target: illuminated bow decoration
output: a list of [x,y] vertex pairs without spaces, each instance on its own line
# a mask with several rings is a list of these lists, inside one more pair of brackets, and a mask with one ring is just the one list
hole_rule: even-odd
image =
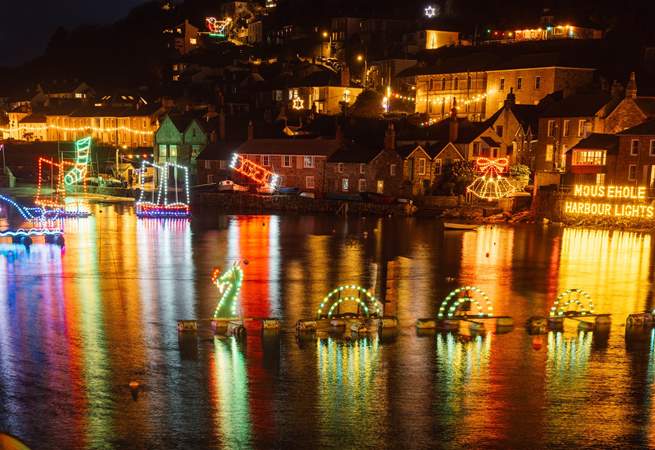
[[499,174],[504,172],[508,166],[509,162],[507,158],[492,159],[486,158],[479,158],[476,162],[478,168],[482,173],[491,175],[495,174]]

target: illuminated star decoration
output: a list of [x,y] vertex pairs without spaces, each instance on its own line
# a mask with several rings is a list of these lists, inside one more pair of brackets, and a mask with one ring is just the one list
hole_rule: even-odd
[[501,175],[506,170],[509,163],[507,158],[493,159],[483,158],[479,158],[476,162],[478,170],[483,174],[476,178],[467,188],[467,192],[470,192],[479,198],[489,200],[497,200],[501,198],[507,197],[515,191],[514,187],[505,177]]
[[237,317],[237,302],[243,278],[243,271],[236,262],[229,270],[222,274],[220,273],[220,269],[215,268],[212,273],[212,283],[219,289],[220,298],[213,316],[214,318],[229,317]]
[[343,92],[343,101],[347,103],[351,102],[350,101],[350,93],[349,89],[345,89]]
[[431,18],[433,18],[436,14],[436,9],[434,6],[430,5],[424,9],[424,13],[426,17]]
[[297,97],[294,97],[292,102],[292,106],[294,110],[300,110],[304,108],[304,100],[299,97],[295,96]]

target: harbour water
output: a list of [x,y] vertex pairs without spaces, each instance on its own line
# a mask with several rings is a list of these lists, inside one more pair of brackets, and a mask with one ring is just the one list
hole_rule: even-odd
[[[476,232],[443,231],[435,219],[405,218],[339,218],[331,216],[223,216],[211,210],[200,213],[191,221],[136,220],[131,206],[95,204],[89,219],[66,221],[66,248],[36,243],[30,248],[0,243],[0,429],[22,438],[34,449],[123,448],[507,448],[655,446],[653,391],[655,360],[651,341],[627,346],[622,328],[628,314],[653,308],[653,237],[648,234],[535,225],[483,227]],[[379,288],[379,268],[386,261],[394,261],[397,302],[390,306],[401,321],[397,337],[388,339],[297,341],[294,328],[296,320],[312,317],[325,293],[344,282]],[[251,334],[239,342],[233,338],[178,338],[176,319],[208,318],[216,306],[217,291],[210,281],[212,267],[225,267],[239,260],[243,262],[242,313],[247,316],[273,316],[283,320],[279,336]],[[465,341],[448,334],[417,335],[414,320],[435,315],[440,300],[460,285],[477,286],[489,295],[497,314],[513,316],[517,327],[509,334],[491,334]],[[520,327],[530,315],[546,315],[558,293],[569,288],[584,289],[592,296],[596,312],[613,314],[609,340],[571,330],[535,338]],[[128,386],[134,379],[144,387],[135,402]]]

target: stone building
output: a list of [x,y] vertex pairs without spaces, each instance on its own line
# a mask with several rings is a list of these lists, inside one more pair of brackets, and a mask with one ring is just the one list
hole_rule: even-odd
[[[607,116],[605,119],[604,131],[608,133],[617,133],[652,118],[655,118],[655,97],[643,96],[638,96],[636,77],[634,72],[632,72],[626,87],[624,97]],[[621,88],[615,84],[612,90],[617,90]]]
[[566,153],[566,172],[563,178],[563,184],[567,185],[582,184],[597,184],[614,183],[615,168],[619,149],[619,140],[617,135],[600,133],[592,133],[587,137],[582,139],[568,151]]
[[614,184],[645,186],[649,188],[651,196],[655,194],[655,118],[618,133],[618,153],[615,166],[613,170],[613,180]]
[[383,149],[376,145],[364,145],[349,141],[344,141],[343,145],[327,159],[326,191],[330,192],[349,193],[373,192],[384,195],[397,196],[401,194],[402,178],[402,160],[395,148],[395,134],[394,125],[390,123],[385,136],[385,141]]
[[537,148],[535,160],[535,170],[544,171],[563,170],[566,163],[566,152],[584,138],[593,133],[604,133],[604,119],[615,103],[610,94],[602,91],[573,94],[551,105],[544,110],[539,119]]

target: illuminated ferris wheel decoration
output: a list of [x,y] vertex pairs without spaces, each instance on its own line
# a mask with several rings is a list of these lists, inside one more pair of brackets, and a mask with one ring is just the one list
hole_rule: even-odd
[[432,18],[436,16],[437,10],[433,5],[429,5],[424,9],[424,13],[427,18]]
[[476,161],[477,169],[482,175],[478,177],[467,187],[467,191],[482,199],[489,200],[496,200],[509,196],[515,192],[515,188],[503,174],[507,169],[509,162],[507,158],[492,159],[484,158],[480,158]]

